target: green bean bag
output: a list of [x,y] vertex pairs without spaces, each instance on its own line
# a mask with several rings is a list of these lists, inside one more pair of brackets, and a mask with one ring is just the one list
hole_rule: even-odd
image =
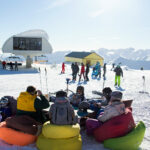
[[48,122],[44,123],[42,130],[42,133],[44,137],[49,138],[56,139],[60,139],[61,137],[61,139],[74,137],[79,135],[80,133],[80,128],[79,124],[73,125],[58,125],[50,124],[49,120]]
[[81,136],[79,135],[75,137],[64,139],[56,139],[46,138],[41,134],[38,138],[37,143],[36,141],[36,145],[39,149],[40,150],[81,150],[82,148],[82,143]]
[[137,150],[140,145],[141,144],[144,137],[145,132],[146,128],[143,122],[141,120],[136,127],[129,133],[126,135],[122,137],[116,138],[112,138],[104,141],[104,147],[107,148],[111,149],[112,150]]

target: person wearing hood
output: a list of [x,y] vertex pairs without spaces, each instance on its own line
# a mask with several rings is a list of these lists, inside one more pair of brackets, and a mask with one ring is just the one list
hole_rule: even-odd
[[111,93],[111,97],[110,100],[108,107],[107,105],[103,110],[102,108],[99,115],[96,119],[92,119],[90,118],[86,120],[86,131],[88,135],[93,135],[94,130],[100,126],[105,122],[112,118],[123,114],[124,112],[125,114],[125,106],[123,102],[121,101],[122,97],[122,93],[119,91],[115,91]]
[[118,66],[114,69],[115,75],[115,86],[121,87],[120,86],[120,76],[124,77],[123,76],[123,72],[120,66],[121,65],[116,65]]
[[52,124],[61,125],[69,125],[76,124],[78,122],[78,118],[79,117],[75,116],[74,110],[69,101],[67,97],[67,93],[63,91],[60,91],[56,92],[56,99],[54,103],[54,104],[51,105],[49,112],[49,117],[50,121]]
[[122,92],[118,91],[115,91],[111,93],[111,98],[109,104],[109,105],[104,108],[104,112],[101,112],[99,116],[98,115],[98,120],[102,122],[104,122],[112,118],[120,115],[124,113],[125,113],[125,105],[122,101]]

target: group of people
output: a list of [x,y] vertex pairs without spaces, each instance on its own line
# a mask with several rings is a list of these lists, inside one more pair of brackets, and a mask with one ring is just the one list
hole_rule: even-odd
[[[99,125],[103,124],[104,122],[116,116],[123,114],[125,111],[125,106],[123,102],[121,101],[122,99],[122,94],[120,91],[116,91],[112,92],[111,88],[108,87],[104,88],[101,94],[104,98],[100,100],[87,100],[84,93],[84,87],[82,86],[78,86],[75,93],[74,93],[69,96],[66,95],[68,94],[64,91],[60,91],[56,92],[56,96],[51,107],[49,102],[50,100],[45,97],[40,90],[38,90],[33,86],[28,86],[25,92],[21,92],[17,100],[17,107],[16,116],[27,116],[33,119],[41,124],[49,120],[52,124],[61,125],[72,125],[78,123],[82,126],[84,124],[88,125],[88,122],[94,119],[95,119],[99,121]],[[80,112],[85,112],[85,116],[83,117],[79,117]],[[75,109],[78,109],[78,115],[75,114]],[[92,110],[93,112],[92,113],[88,113],[88,109]],[[48,107],[50,111],[45,111]],[[89,126],[87,126],[88,130]]]
[[[71,64],[72,76],[72,80],[75,81],[77,80],[77,75],[79,75],[79,83],[82,79],[83,76],[84,81],[89,81],[89,77],[88,76],[90,69],[90,64],[91,63],[87,62],[86,67],[82,62],[81,64],[81,68],[80,70],[77,62]],[[115,64],[113,63],[111,71],[112,69],[115,73],[115,86],[121,87],[120,86],[121,77],[123,77],[123,72],[121,66],[120,68],[120,64],[118,64],[115,68]],[[101,67],[100,62],[97,62],[95,66],[93,68],[92,74],[92,78],[99,78],[100,80],[101,76]],[[103,79],[106,80],[106,63],[104,63],[103,68]],[[65,73],[65,64],[63,61],[62,65],[62,69],[61,73]]]
[[6,65],[9,65],[11,71],[12,70],[15,69],[13,70],[18,71],[18,62],[16,60],[15,63],[9,62],[11,63],[6,63],[6,61],[2,61],[2,67],[5,71],[6,69]]
[[[89,81],[89,79],[88,75],[90,71],[90,64],[88,61],[85,66],[82,62],[81,65],[81,69],[79,69],[79,67],[76,61],[75,63],[73,63],[71,64],[72,74],[72,80],[76,81],[77,77],[78,74],[79,76],[79,83],[82,79],[83,76],[84,81]],[[98,78],[97,77],[101,78],[101,67],[100,62],[97,62],[95,66],[93,67],[92,78],[94,77]],[[106,79],[106,62],[103,66],[103,78]]]

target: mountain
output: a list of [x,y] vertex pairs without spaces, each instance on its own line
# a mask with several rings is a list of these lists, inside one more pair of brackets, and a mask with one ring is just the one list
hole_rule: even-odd
[[[110,64],[114,63],[117,64],[121,62],[121,64],[128,67],[132,69],[141,69],[142,66],[145,70],[150,70],[150,49],[142,50],[143,49],[135,50],[134,48],[118,49],[109,49],[101,48],[97,50],[91,50],[91,52],[95,52],[104,58],[104,62],[108,63],[106,64]],[[49,64],[50,63],[55,63],[59,64],[65,61],[64,58],[65,55],[71,52],[71,51],[67,50],[69,51],[58,51],[51,54],[47,55]]]

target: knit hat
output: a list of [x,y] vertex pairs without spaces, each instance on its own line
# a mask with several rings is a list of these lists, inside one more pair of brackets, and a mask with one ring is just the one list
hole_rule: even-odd
[[122,92],[118,91],[115,91],[111,93],[111,100],[121,100],[122,98],[122,94],[123,96]]

